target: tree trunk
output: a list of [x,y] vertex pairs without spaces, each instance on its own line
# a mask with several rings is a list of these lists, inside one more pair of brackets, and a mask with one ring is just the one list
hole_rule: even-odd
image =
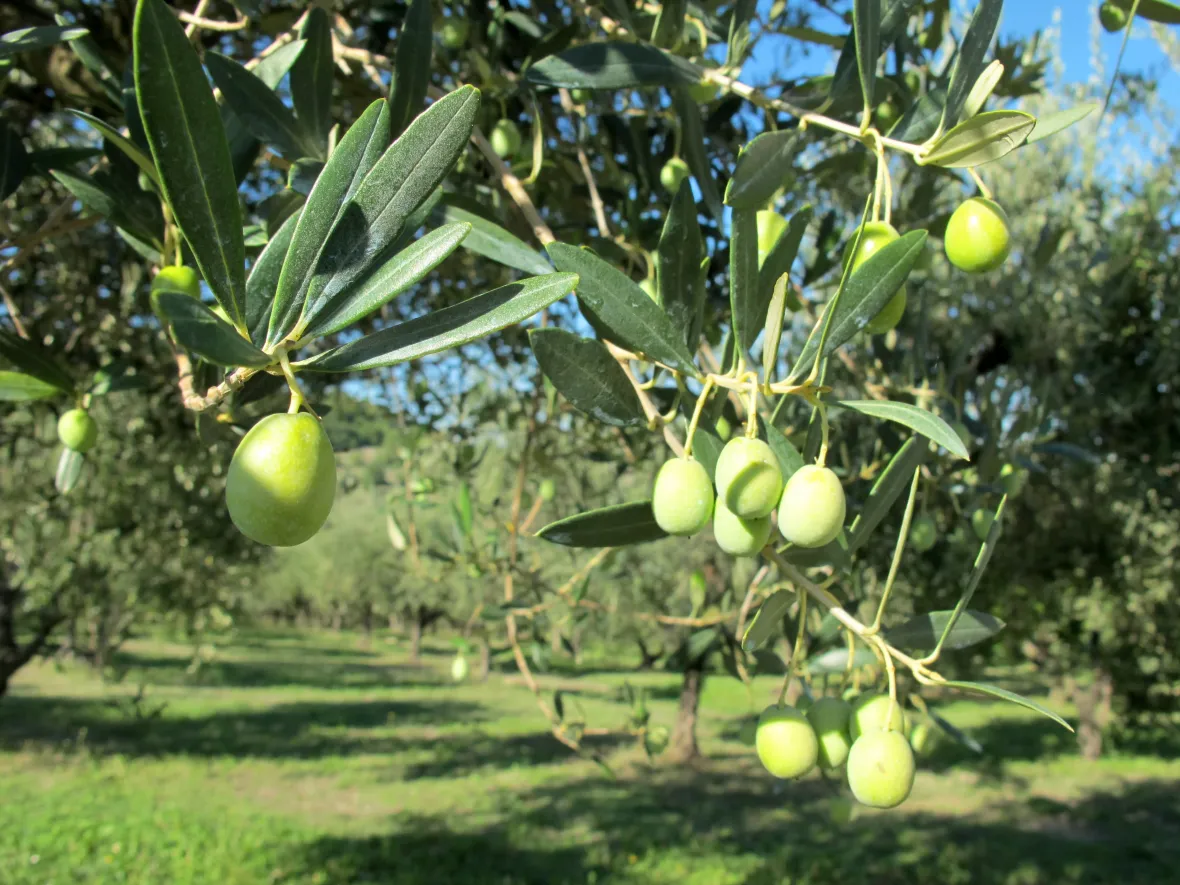
[[6,694],[12,676],[45,647],[51,634],[65,619],[55,609],[57,598],[56,594],[39,614],[39,622],[32,635],[22,647],[17,640],[15,623],[19,591],[6,583],[0,575],[0,699]]
[[1102,754],[1104,735],[1112,720],[1113,681],[1108,671],[1100,666],[1095,668],[1090,685],[1080,686],[1072,677],[1067,680],[1067,692],[1074,701],[1078,712],[1079,721],[1077,739],[1080,753],[1085,760],[1096,761]]
[[700,697],[704,680],[703,661],[693,661],[685,671],[683,677],[676,720],[670,742],[670,755],[674,761],[682,763],[692,761],[700,757],[700,753],[696,735],[696,730]]
[[410,661],[416,663],[420,660],[420,656],[422,633],[422,623],[420,619],[414,618],[411,624],[410,643],[410,650],[409,655]]

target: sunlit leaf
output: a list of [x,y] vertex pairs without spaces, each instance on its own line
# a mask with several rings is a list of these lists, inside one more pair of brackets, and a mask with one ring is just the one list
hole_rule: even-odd
[[585,512],[556,521],[542,528],[536,535],[542,539],[564,546],[586,548],[625,546],[653,541],[667,537],[666,533],[656,524],[650,501],[632,503],[612,506]]

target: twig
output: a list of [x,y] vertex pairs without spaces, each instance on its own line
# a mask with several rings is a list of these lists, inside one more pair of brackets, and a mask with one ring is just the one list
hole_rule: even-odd
[[20,314],[7,289],[2,285],[0,285],[0,295],[2,298],[9,317],[12,322],[16,332],[22,338],[29,339],[29,336],[23,324]]

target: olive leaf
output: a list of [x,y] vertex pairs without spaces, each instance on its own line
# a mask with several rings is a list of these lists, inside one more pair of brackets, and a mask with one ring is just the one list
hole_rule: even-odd
[[1022,145],[1036,125],[1036,118],[1022,111],[998,110],[977,115],[956,126],[941,137],[920,158],[920,163],[950,168],[974,167],[999,159]]
[[666,533],[656,524],[650,500],[611,506],[581,513],[551,523],[537,532],[537,537],[560,545],[572,547],[617,547],[649,542],[667,537]]
[[602,423],[619,427],[646,426],[647,420],[635,391],[622,368],[600,341],[582,337],[560,329],[547,328],[529,331],[529,340],[541,370],[554,386],[575,408]]

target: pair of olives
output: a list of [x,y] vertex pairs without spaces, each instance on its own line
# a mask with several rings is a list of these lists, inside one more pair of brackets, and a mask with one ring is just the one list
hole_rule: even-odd
[[905,735],[905,718],[899,705],[884,695],[863,695],[853,705],[836,697],[820,698],[804,710],[797,707],[772,705],[761,713],[755,735],[756,751],[764,767],[775,777],[787,779],[800,777],[816,767],[831,770],[847,762],[847,778],[853,794],[861,804],[878,808],[892,808],[901,804],[911,793],[915,771],[913,750]]
[[657,473],[652,496],[653,514],[658,525],[670,535],[689,536],[701,531],[712,518],[714,537],[724,551],[736,556],[754,556],[767,544],[771,531],[771,512],[778,507],[778,525],[785,539],[801,547],[822,547],[840,534],[846,511],[845,496],[838,477],[828,468],[808,464],[796,471],[784,485],[777,457],[766,443],[756,438],[740,437],[731,439],[721,452],[715,468],[716,496],[704,465],[692,458],[669,459]]

